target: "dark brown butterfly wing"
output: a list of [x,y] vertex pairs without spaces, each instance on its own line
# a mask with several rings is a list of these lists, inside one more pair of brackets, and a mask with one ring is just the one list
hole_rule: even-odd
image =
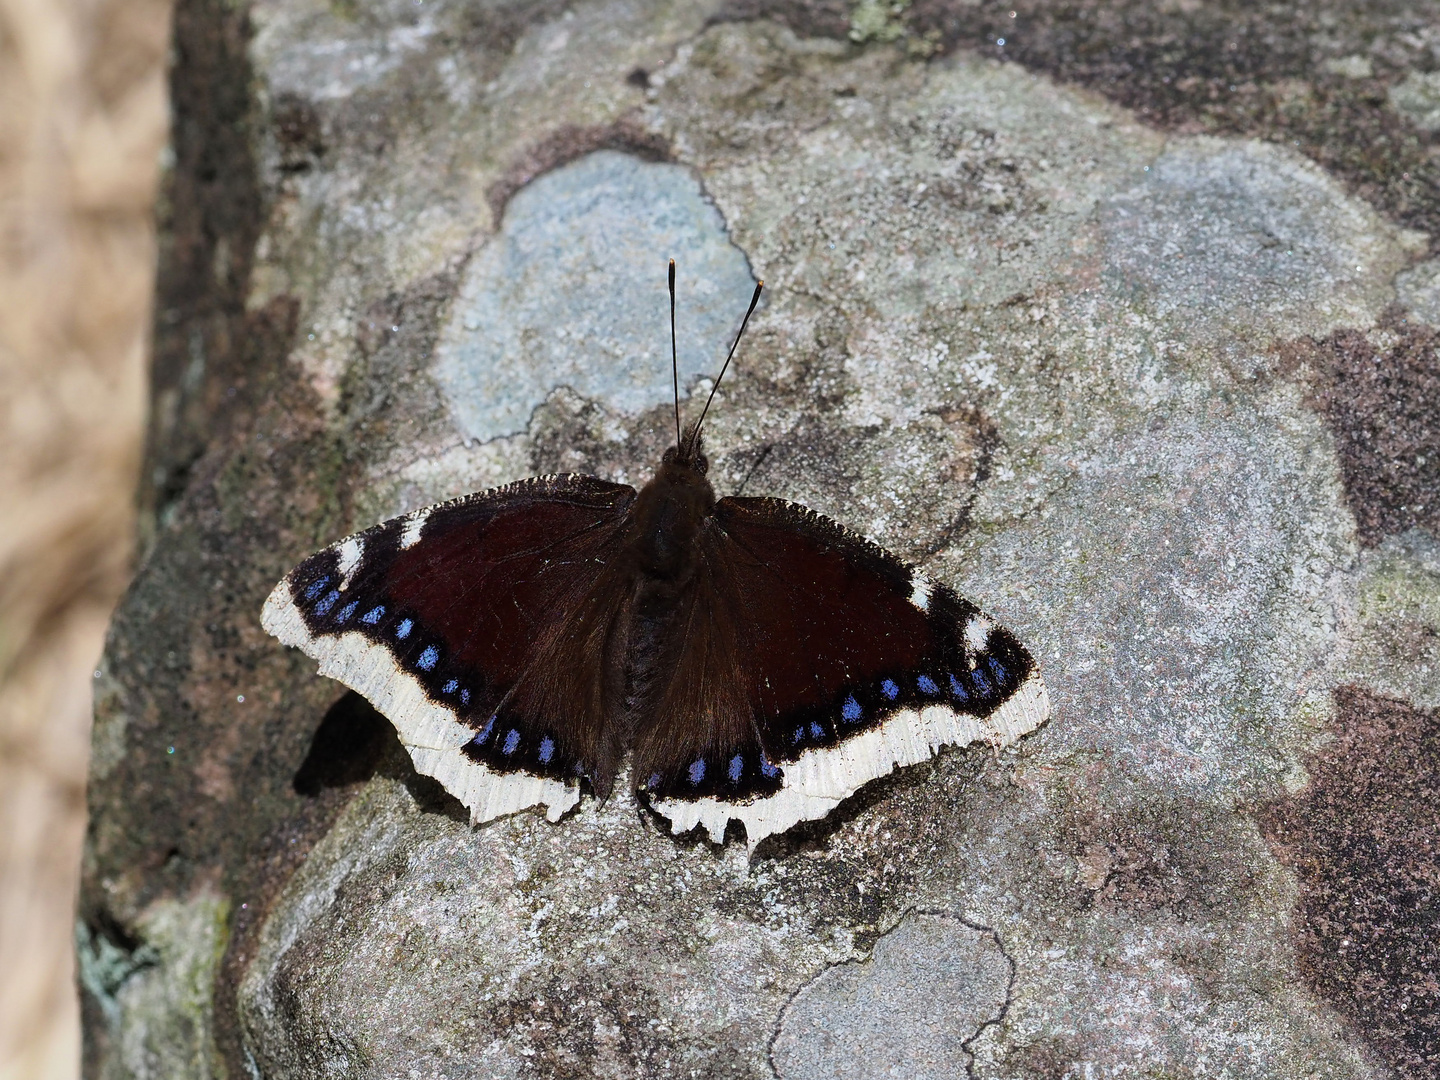
[[636,743],[636,778],[677,832],[703,823],[718,842],[729,819],[744,821],[750,845],[801,820],[821,817],[860,786],[895,768],[927,759],[943,746],[982,739],[1004,745],[1041,724],[1049,713],[1048,696],[1032,658],[1013,636],[943,585],[929,582],[884,550],[803,507],[773,499],[731,498],[720,500],[702,535],[702,564],[694,593],[677,619],[671,681]]
[[628,620],[628,587],[616,560],[635,489],[584,476],[552,476],[528,480],[421,510],[341,541],[303,561],[276,588],[265,605],[261,623],[269,632],[320,661],[320,670],[362,693],[395,724],[419,771],[437,778],[482,821],[545,802],[553,819],[577,802],[582,775],[608,786],[623,752],[605,723],[624,687],[616,639]]

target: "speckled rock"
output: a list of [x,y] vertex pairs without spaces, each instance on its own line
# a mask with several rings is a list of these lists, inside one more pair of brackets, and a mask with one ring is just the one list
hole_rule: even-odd
[[1418,319],[1432,325],[1440,322],[1440,261],[1428,260],[1401,274],[1396,282],[1398,300]]
[[962,1075],[970,1064],[967,1045],[980,1031],[1004,1017],[1012,968],[992,933],[950,916],[919,913],[910,915],[889,934],[881,938],[866,961],[830,967],[801,989],[785,1008],[771,1051],[771,1062],[778,1076],[833,1076],[837,1078],[911,1077],[915,1080],[935,1080]]
[[[1399,775],[1424,777],[1440,690],[1440,590],[1430,485],[1440,445],[1423,403],[1438,373],[1421,266],[1428,244],[1287,143],[1160,129],[1112,102],[997,58],[951,50],[933,4],[875,28],[795,6],[774,12],[640,2],[327,4],[273,0],[238,9],[192,6],[181,40],[254,98],[204,90],[181,115],[240,116],[250,141],[201,152],[179,126],[170,266],[192,266],[205,288],[162,291],[154,541],[114,630],[99,686],[81,943],[92,1076],[805,1077],[906,1075],[1342,1077],[1435,1076],[1436,948],[1384,903],[1366,906],[1366,951],[1329,965],[1327,928],[1376,875],[1409,875],[1422,905],[1440,893],[1419,852],[1440,836],[1434,809],[1414,797],[1404,845],[1366,863],[1343,840],[1394,819],[1392,796],[1345,770],[1370,752]],[[444,791],[412,772],[384,720],[258,631],[259,602],[284,569],[323,541],[434,500],[557,468],[643,482],[674,432],[667,396],[664,257],[681,259],[682,394],[696,407],[758,276],[769,291],[713,413],[709,447],[717,489],[795,498],[872,536],[993,611],[1034,648],[1056,704],[1052,722],[1005,753],[953,752],[873,784],[831,817],[760,846],[672,838],[623,794],[552,824],[531,813],[476,828]],[[217,159],[248,189],[254,219],[226,219],[196,176]],[[1419,1020],[1376,1021],[1392,986]],[[1294,822],[1320,805],[1326,828],[1302,843]],[[1346,756],[1326,751],[1344,724]]]
[[1407,117],[1420,129],[1430,133],[1440,129],[1440,80],[1435,72],[1411,72],[1404,80],[1391,87],[1389,96],[1392,106]]

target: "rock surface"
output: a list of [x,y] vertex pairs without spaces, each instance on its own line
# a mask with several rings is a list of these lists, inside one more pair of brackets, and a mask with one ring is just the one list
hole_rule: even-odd
[[672,252],[678,264],[677,291],[685,298],[686,336],[680,370],[688,387],[705,371],[714,372],[713,346],[733,333],[737,297],[746,298],[754,286],[743,254],[729,241],[723,220],[692,174],[678,164],[646,163],[620,151],[598,151],[536,179],[510,199],[498,233],[469,262],[436,346],[434,372],[460,433],[482,442],[526,432],[532,414],[558,386],[625,415],[674,401],[666,338],[652,332],[668,321],[668,293],[630,288],[638,277],[654,276],[657,252]]
[[950,916],[924,913],[907,916],[893,931],[878,940],[868,960],[828,968],[798,992],[784,1010],[771,1051],[771,1062],[780,1077],[832,1076],[849,1079],[893,1076],[929,1080],[963,1075],[970,1062],[967,1045],[984,1028],[1003,1019],[1012,969],[993,935]]
[[[1440,438],[1428,408],[1437,382],[1427,207],[1401,204],[1400,186],[1360,186],[1325,143],[1280,142],[1264,116],[1200,126],[1118,78],[1109,102],[1053,56],[1054,15],[1017,13],[1011,44],[967,52],[956,5],[885,11],[617,2],[554,4],[256,2],[245,9],[195,0],[180,13],[176,148],[157,346],[155,540],[113,631],[98,695],[81,950],[92,1076],[817,1077],[854,1075],[1364,1077],[1440,1075],[1435,940],[1415,927],[1440,894],[1433,856],[1440,829],[1426,779],[1440,763]],[[665,393],[665,258],[680,258],[685,394],[704,393],[756,276],[770,287],[709,428],[716,488],[791,497],[869,534],[997,614],[1035,650],[1056,705],[1052,722],[1002,756],[957,751],[873,784],[826,821],[746,849],[671,837],[622,796],[554,824],[527,813],[474,830],[452,799],[409,769],[384,720],[258,631],[258,606],[275,579],[313,547],[397,512],[536,472],[575,470],[640,483],[674,432]],[[1294,121],[1319,132],[1314,95],[1360,79],[1399,85],[1408,70],[1378,46],[1370,67],[1313,56]],[[1033,24],[1032,69],[1002,60]],[[1404,122],[1372,91],[1374,124]]]

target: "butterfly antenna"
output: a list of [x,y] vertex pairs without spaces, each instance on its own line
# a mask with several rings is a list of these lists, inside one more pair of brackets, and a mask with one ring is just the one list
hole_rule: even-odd
[[674,400],[677,453],[680,447],[681,433],[678,394],[678,366],[676,348],[675,306],[675,278],[676,274],[675,261],[672,257],[669,261],[668,276],[668,282],[670,302],[670,314],[672,345],[672,375],[674,386]]
[[719,374],[716,379],[699,420],[696,424],[691,438],[698,444],[700,430],[711,403],[728,367],[748,324],[748,320],[758,304],[764,285],[763,280],[759,280],[756,285],[754,292],[740,329]]

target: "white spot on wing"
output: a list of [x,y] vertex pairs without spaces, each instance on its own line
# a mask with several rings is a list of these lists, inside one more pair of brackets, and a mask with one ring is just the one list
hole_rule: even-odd
[[921,611],[928,611],[931,592],[933,587],[931,582],[918,574],[914,574],[911,579],[912,587],[910,602]]
[[881,725],[833,746],[808,750],[795,762],[784,766],[784,788],[772,796],[734,804],[711,798],[695,800],[657,800],[652,806],[671,821],[672,832],[679,835],[701,823],[715,843],[721,843],[729,819],[743,821],[751,853],[764,837],[787,830],[800,821],[821,818],[861,786],[896,769],[929,760],[944,745],[964,745],[981,739],[998,748],[1010,745],[1045,721],[1050,711],[1048,692],[1037,670],[989,717],[979,718],[939,704],[898,712]]
[[991,620],[983,616],[975,616],[967,624],[964,631],[965,640],[972,656],[983,653],[988,649],[989,638],[994,625]]
[[422,510],[416,511],[406,517],[400,540],[401,549],[408,549],[420,540],[422,531],[430,513],[430,507]]
[[285,644],[297,647],[319,662],[320,673],[338,680],[362,694],[391,720],[419,772],[433,777],[470,809],[473,823],[478,824],[540,804],[547,805],[547,817],[555,822],[580,800],[579,787],[522,772],[499,774],[465,756],[461,749],[476,733],[460,722],[453,711],[432,701],[417,681],[397,665],[388,649],[353,631],[341,635],[312,637],[292,599],[288,578],[276,587],[265,603],[261,618],[262,627]]
[[341,543],[338,550],[338,572],[341,578],[340,589],[345,589],[362,559],[364,550],[364,541],[357,537],[351,537]]

